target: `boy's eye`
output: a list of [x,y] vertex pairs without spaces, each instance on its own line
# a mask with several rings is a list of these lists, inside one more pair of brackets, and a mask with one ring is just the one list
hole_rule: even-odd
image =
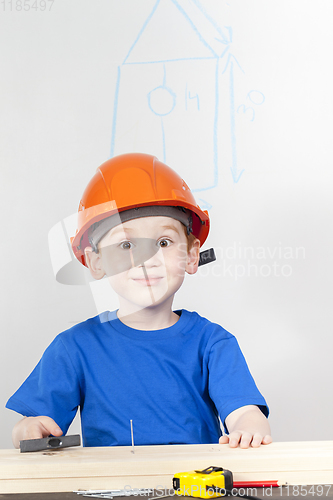
[[125,250],[133,249],[134,247],[134,245],[129,241],[125,241],[121,243],[120,244],[120,248],[121,248]]
[[162,239],[158,241],[158,246],[162,247],[160,248],[165,248],[169,246],[171,244],[171,240],[166,239]]

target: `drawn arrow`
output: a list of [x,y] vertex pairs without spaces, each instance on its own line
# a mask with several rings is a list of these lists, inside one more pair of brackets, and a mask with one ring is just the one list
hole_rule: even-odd
[[244,171],[244,169],[240,172],[238,172],[237,159],[236,139],[235,122],[235,114],[234,91],[234,71],[233,67],[234,63],[231,60],[230,65],[229,81],[230,107],[230,116],[231,138],[232,162],[232,164],[230,168],[234,183],[238,183]]
[[230,168],[233,180],[234,183],[238,183],[245,169],[239,172],[238,170],[237,159],[236,136],[235,118],[236,118],[235,106],[234,91],[234,66],[237,65],[240,70],[244,73],[244,72],[234,55],[229,53],[226,64],[222,72],[222,74],[226,72],[229,67],[229,91],[230,113],[230,121],[231,143],[232,160],[232,164]]
[[235,56],[231,53],[229,53],[228,56],[224,69],[222,70],[222,74],[224,74],[228,68],[228,66],[232,63],[233,65],[234,61],[242,72],[243,73],[245,73]]

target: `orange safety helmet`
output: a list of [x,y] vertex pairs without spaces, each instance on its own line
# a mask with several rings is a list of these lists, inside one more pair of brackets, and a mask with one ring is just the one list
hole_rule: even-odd
[[[180,207],[180,211],[190,214],[191,218],[188,231],[193,233],[202,246],[208,235],[210,223],[208,212],[202,211],[196,203],[192,193],[183,179],[169,167],[151,155],[139,153],[131,153],[117,156],[107,161],[100,166],[84,191],[78,210],[78,226],[75,236],[71,239],[72,249],[77,259],[86,266],[84,251],[85,247],[91,246],[88,231],[91,226],[115,214],[123,214],[126,210],[129,215],[127,219],[119,220],[118,224],[125,220],[147,215],[147,209],[143,210],[143,215],[132,215],[133,210],[142,207],[161,207],[158,213],[153,212],[149,215],[164,215],[169,206],[172,214],[175,207]],[[178,218],[177,213],[175,217],[187,225],[182,219],[184,213]]]

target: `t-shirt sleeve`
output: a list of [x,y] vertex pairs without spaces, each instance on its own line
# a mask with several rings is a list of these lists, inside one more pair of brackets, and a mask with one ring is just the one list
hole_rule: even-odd
[[209,367],[209,390],[210,396],[216,407],[223,425],[227,416],[233,411],[245,405],[254,405],[258,406],[265,416],[268,416],[269,410],[265,400],[259,391],[251,374],[237,341],[235,337],[232,336],[218,341],[211,347],[210,351],[208,369]]
[[41,359],[32,372],[20,387],[7,402],[6,407],[19,413],[25,416],[49,416],[55,421],[65,434],[77,411],[77,409],[80,404],[80,388],[79,379],[72,363],[68,352],[59,335],[45,351]]

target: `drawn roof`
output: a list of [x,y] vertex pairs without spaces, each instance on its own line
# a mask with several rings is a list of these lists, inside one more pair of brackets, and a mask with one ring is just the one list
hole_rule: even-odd
[[228,36],[217,25],[213,19],[208,16],[197,0],[157,0],[152,11],[148,17],[124,60],[122,64],[138,64],[173,61],[187,59],[216,58],[221,56],[229,42]]

